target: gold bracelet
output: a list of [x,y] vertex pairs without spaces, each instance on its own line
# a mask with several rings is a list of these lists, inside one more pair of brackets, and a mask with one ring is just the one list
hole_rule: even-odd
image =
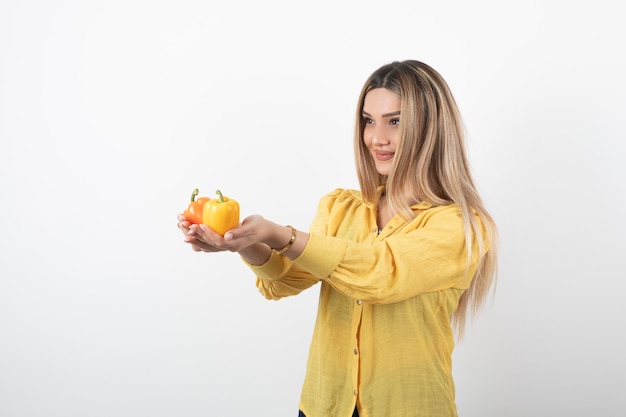
[[291,248],[291,247],[295,241],[296,237],[296,229],[289,225],[285,227],[287,227],[291,228],[292,232],[291,237],[288,243],[282,248],[278,250],[274,249],[274,250],[277,254],[281,255]]

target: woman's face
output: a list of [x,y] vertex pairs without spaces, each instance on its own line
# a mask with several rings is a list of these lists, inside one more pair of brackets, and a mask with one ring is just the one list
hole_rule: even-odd
[[395,93],[384,88],[377,88],[368,92],[365,97],[362,113],[365,122],[365,126],[363,135],[364,143],[369,150],[375,162],[377,171],[382,175],[388,175],[392,166],[399,134],[400,113],[401,103],[400,97]]

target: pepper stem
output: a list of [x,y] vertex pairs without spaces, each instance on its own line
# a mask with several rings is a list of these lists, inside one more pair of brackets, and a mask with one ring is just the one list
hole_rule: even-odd
[[224,198],[220,190],[216,190],[216,195],[217,193],[219,197],[218,198],[219,203],[221,203],[225,202]]
[[191,202],[194,202],[196,197],[197,196],[199,192],[198,188],[195,188],[192,193],[191,198]]

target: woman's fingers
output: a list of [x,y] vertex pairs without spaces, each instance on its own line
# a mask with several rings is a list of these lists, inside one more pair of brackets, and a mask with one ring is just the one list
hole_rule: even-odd
[[184,215],[178,214],[178,226],[185,236],[185,242],[190,244],[193,250],[197,252],[237,251],[250,245],[256,243],[259,239],[257,228],[263,219],[262,217],[257,215],[248,217],[237,227],[227,232],[225,236],[219,234],[207,226],[202,224],[192,224],[186,219]]
[[182,231],[184,235],[188,235],[189,229],[190,224],[184,216],[185,215],[178,215],[178,228]]
[[219,251],[230,250],[223,237],[205,225],[199,225],[195,224],[190,226],[188,236],[196,240],[204,245],[202,250],[209,251]]
[[193,250],[197,252],[218,252],[225,250],[206,243],[195,238],[188,236],[185,238],[185,242],[190,244]]

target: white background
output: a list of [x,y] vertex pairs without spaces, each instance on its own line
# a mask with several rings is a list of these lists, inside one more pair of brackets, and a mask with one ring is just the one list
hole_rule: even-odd
[[336,187],[357,187],[351,147],[356,98],[366,77],[379,66],[395,59],[418,59],[433,65],[451,85],[467,124],[470,159],[480,191],[500,226],[502,258],[497,291],[453,354],[459,413],[462,417],[626,416],[624,342],[625,236],[626,75],[624,15],[616,1],[332,1],[140,1],[0,1],[0,415],[4,417],[40,416],[93,417],[295,416],[317,301],[318,286],[297,297],[272,303],[258,295],[252,274],[234,254],[196,254],[184,242],[175,222],[195,186],[211,197],[217,187],[240,202],[243,216],[258,213],[280,223],[307,229],[319,198]]

